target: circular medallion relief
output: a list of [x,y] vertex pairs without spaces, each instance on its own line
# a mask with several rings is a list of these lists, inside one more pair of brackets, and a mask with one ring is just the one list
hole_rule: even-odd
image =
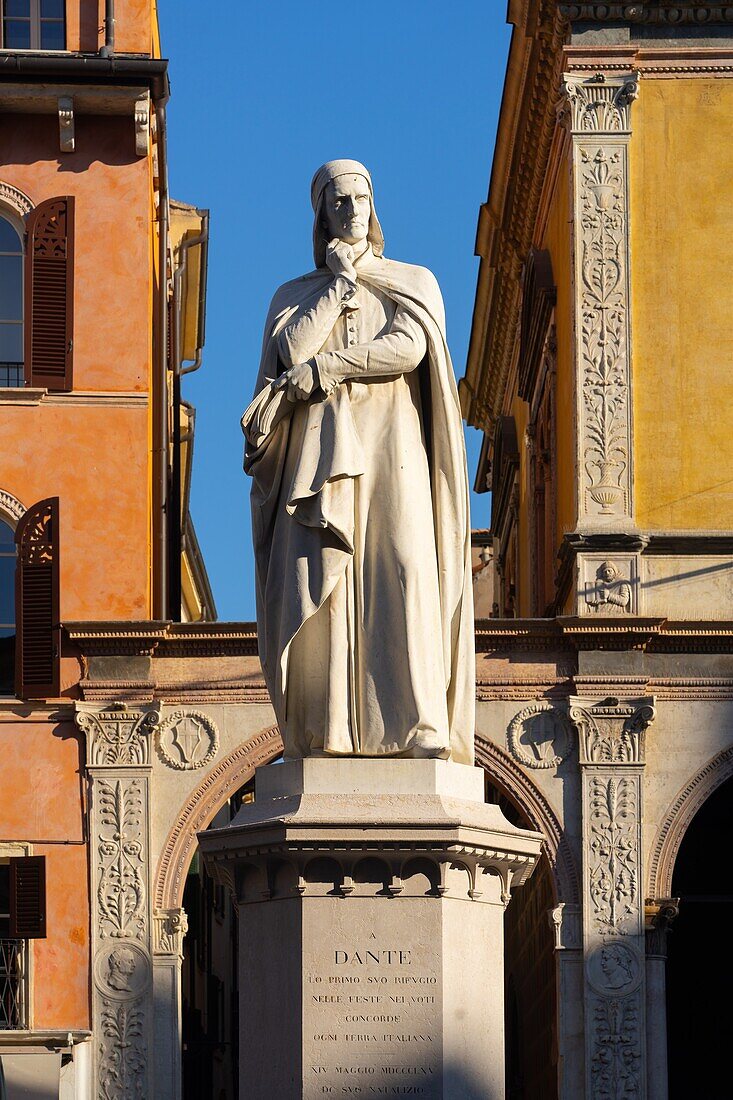
[[639,984],[641,974],[638,956],[626,945],[618,941],[600,946],[593,951],[587,962],[588,980],[597,993],[604,995],[625,995],[636,989]]
[[181,710],[170,714],[158,727],[158,747],[160,755],[166,764],[178,770],[193,770],[205,767],[214,759],[219,747],[219,735],[215,724],[209,716],[199,711]]
[[125,1000],[139,996],[148,988],[150,980],[150,961],[140,946],[132,942],[123,942],[119,941],[106,943],[96,956],[94,967],[95,985],[104,996],[117,1000]]
[[535,769],[549,769],[557,767],[569,755],[572,745],[570,724],[566,714],[558,707],[550,703],[536,703],[525,708],[517,714],[508,727],[508,748],[517,761],[525,767]]

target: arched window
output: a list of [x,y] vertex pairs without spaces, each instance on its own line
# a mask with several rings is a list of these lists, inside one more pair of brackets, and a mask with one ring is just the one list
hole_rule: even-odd
[[16,622],[15,609],[15,577],[16,551],[14,531],[8,522],[0,518],[0,694],[14,693],[15,645]]
[[23,300],[23,247],[20,235],[10,220],[0,214],[0,387],[18,387],[24,385]]

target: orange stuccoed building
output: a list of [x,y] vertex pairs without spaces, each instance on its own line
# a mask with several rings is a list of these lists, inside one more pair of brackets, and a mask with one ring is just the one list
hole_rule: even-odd
[[[132,835],[136,810],[123,785],[94,785],[87,770],[89,737],[75,724],[74,711],[90,662],[63,624],[152,622],[214,619],[213,603],[187,509],[194,410],[180,400],[180,374],[199,365],[203,334],[208,214],[169,199],[165,155],[166,61],[161,59],[155,5],[151,0],[79,0],[2,0],[0,14],[0,430],[4,442],[0,464],[0,895],[0,1076],[11,1099],[32,1083],[35,1097],[126,1096],[133,1071],[110,1060],[94,1069],[93,1031],[118,1031],[121,1044],[140,1026],[141,1016],[126,1008],[125,993],[143,990],[149,980],[148,946],[126,924],[130,914],[137,933],[152,919],[134,863],[140,841]],[[103,843],[112,849],[97,868],[89,843],[89,806],[97,799]],[[93,936],[97,942],[131,944],[97,965],[97,983],[111,996],[94,1004]],[[92,888],[102,905],[93,934]],[[128,668],[127,681],[141,678],[140,668]]]

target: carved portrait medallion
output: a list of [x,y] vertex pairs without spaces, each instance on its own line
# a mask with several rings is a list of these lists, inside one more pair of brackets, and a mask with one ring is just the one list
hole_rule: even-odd
[[151,972],[150,963],[146,954],[137,943],[125,941],[109,943],[100,949],[95,959],[94,968],[95,986],[104,997],[122,1001],[137,998],[149,988]]
[[587,962],[587,973],[590,984],[597,993],[606,996],[624,996],[634,991],[640,983],[641,971],[638,958],[628,945],[620,942],[608,942],[597,947],[589,956]]

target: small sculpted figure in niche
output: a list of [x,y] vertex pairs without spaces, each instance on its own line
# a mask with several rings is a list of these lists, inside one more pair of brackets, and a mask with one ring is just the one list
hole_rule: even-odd
[[621,571],[613,561],[604,561],[597,570],[596,577],[596,583],[589,593],[588,604],[601,614],[616,614],[630,610],[631,600],[631,586],[622,576]]
[[456,385],[446,341],[443,304],[435,277],[426,269],[386,259],[369,171],[357,161],[331,161],[316,172],[311,188],[315,270],[281,286],[274,296],[265,326],[261,364],[254,399],[243,416],[246,472],[251,473],[259,651],[288,758],[317,755],[440,757],[471,764],[473,757],[475,683],[468,487],[464,442]]

